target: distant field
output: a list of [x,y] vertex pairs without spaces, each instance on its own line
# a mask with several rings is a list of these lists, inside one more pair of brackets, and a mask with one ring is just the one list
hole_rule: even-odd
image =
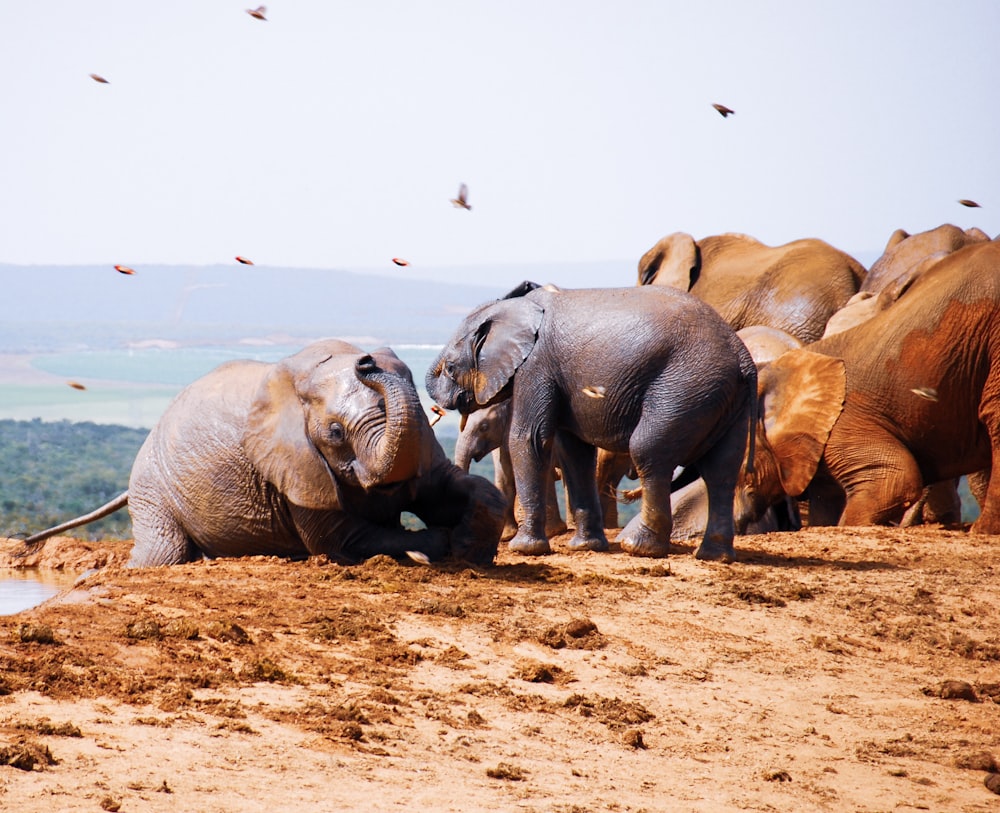
[[[151,428],[180,389],[225,361],[242,358],[273,362],[297,351],[300,346],[274,346],[265,347],[211,347],[151,348],[63,352],[33,355],[21,381],[16,370],[7,369],[0,387],[0,419],[28,420],[39,418],[48,421],[66,420],[113,424],[137,428]],[[410,367],[426,407],[431,405],[422,387],[426,369],[438,352],[437,346],[402,346],[393,349]],[[438,425],[440,430],[457,435],[458,415],[449,415]],[[68,386],[68,381],[81,382],[87,389],[79,390]]]

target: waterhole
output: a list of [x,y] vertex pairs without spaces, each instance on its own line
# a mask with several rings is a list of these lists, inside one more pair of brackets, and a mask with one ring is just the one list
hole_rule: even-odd
[[11,615],[36,606],[72,585],[76,579],[76,575],[29,569],[21,570],[0,570],[0,615]]

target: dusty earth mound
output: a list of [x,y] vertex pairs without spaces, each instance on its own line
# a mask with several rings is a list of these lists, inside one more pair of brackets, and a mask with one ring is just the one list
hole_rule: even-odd
[[[267,559],[227,560],[137,571],[122,569],[130,544],[51,540],[35,564],[77,570],[102,567],[39,608],[0,619],[0,808],[22,811],[221,811],[336,810],[687,811],[996,810],[1000,751],[1000,576],[995,539],[936,529],[815,529],[741,539],[738,562],[729,566],[697,562],[684,547],[667,561],[631,559],[618,551],[522,559],[502,551],[496,567],[424,566],[378,558],[358,567]],[[0,543],[0,566],[12,565],[18,542]]]

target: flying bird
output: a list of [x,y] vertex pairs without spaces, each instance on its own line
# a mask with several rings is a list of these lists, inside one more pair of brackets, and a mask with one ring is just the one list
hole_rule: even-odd
[[920,397],[929,401],[936,402],[939,400],[937,391],[930,387],[919,387],[911,389],[911,392]]
[[110,80],[108,80],[102,76],[95,73],[92,73],[88,75],[96,82],[104,84],[108,84]]
[[957,202],[966,207],[973,208],[981,208],[979,203],[975,201],[967,199],[961,199]]
[[237,255],[235,258],[239,263],[249,265],[255,264],[249,259],[245,257]]
[[82,384],[76,381],[67,381],[68,386],[74,389],[79,390],[86,390],[86,387]]
[[713,108],[724,118],[730,115],[736,112],[724,105],[717,103],[713,103]]
[[451,200],[452,205],[456,207],[471,211],[471,206],[468,202],[468,189],[466,183],[461,183],[458,192],[458,197]]
[[431,410],[436,416],[430,423],[431,428],[444,417],[446,413],[445,410],[436,404],[431,406]]
[[604,399],[606,390],[604,386],[586,386],[582,388],[583,395],[584,394],[591,398],[598,399]]
[[427,555],[421,551],[410,550],[405,553],[412,560],[423,565],[430,565],[431,560]]
[[398,266],[408,266],[409,262],[405,259],[394,257],[391,261]]
[[122,274],[127,275],[134,275],[135,273],[134,269],[123,265],[114,265],[115,270]]
[[266,21],[266,6],[261,5],[254,9],[247,9],[246,12],[252,17],[259,20]]

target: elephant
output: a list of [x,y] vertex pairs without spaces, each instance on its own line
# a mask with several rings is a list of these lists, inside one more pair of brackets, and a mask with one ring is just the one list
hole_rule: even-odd
[[963,229],[951,224],[944,224],[933,229],[912,235],[902,229],[897,229],[890,237],[880,258],[873,263],[860,287],[859,292],[877,294],[887,289],[903,284],[915,268],[936,253],[939,259],[968,245],[989,242],[989,235],[977,228]]
[[[494,469],[494,483],[507,500],[507,509],[501,541],[505,541],[513,537],[517,530],[517,512],[516,493],[512,465],[507,440],[510,423],[511,402],[507,400],[475,412],[464,421],[455,449],[455,464],[463,470],[469,471],[472,461],[478,462],[491,452]],[[568,528],[560,513],[555,485],[556,478],[554,469],[546,488],[546,533],[549,537],[565,533]]]
[[905,511],[918,501],[925,486],[979,471],[990,474],[980,495],[981,515],[972,527],[974,533],[1000,534],[1000,478],[991,477],[1000,464],[1000,242],[975,243],[951,253],[913,281],[907,293],[890,308],[855,327],[783,356],[761,369],[758,384],[761,421],[758,425],[755,471],[739,484],[735,513],[738,523],[757,518],[763,509],[787,495],[809,494],[811,524],[871,525],[900,523]]
[[[264,555],[297,558],[323,554],[343,564],[355,563],[381,553],[400,558],[413,551],[435,561],[449,555],[484,566],[494,560],[503,524],[504,499],[489,480],[463,472],[446,457],[423,411],[409,368],[387,347],[367,353],[341,340],[319,340],[275,364],[241,359],[225,363],[180,391],[147,437],[133,465],[126,493],[106,506],[129,504],[135,540],[128,566],[139,567],[185,563],[200,558]],[[24,540],[30,546],[89,519],[79,518]],[[413,512],[428,527],[410,532],[399,525],[402,511]]]
[[525,513],[509,550],[530,556],[552,552],[545,531],[544,473],[551,467],[554,441],[558,440],[564,481],[568,491],[575,528],[570,550],[608,550],[595,475],[596,448],[630,455],[643,488],[642,509],[617,536],[622,549],[633,555],[660,557],[669,553],[671,479],[676,466],[696,464],[709,489],[709,520],[696,555],[703,559],[733,561],[733,499],[737,474],[756,421],[756,368],[744,345],[716,312],[688,293],[662,287],[548,290],[527,281],[502,299],[480,305],[466,317],[427,372],[427,391],[440,406],[466,414],[511,399],[511,423],[508,438],[517,492]]
[[690,234],[679,232],[664,237],[643,255],[638,264],[638,284],[668,286],[688,291],[716,309],[735,331],[753,325],[764,325],[779,329],[806,343],[820,339],[828,319],[856,293],[865,278],[865,269],[859,262],[823,241],[810,238],[770,247],[747,235],[730,233],[706,237],[696,242]]

